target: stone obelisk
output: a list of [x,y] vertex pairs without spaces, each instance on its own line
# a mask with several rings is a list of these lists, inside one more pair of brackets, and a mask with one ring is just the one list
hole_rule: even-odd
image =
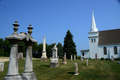
[[44,35],[43,43],[43,47],[42,56],[40,60],[41,61],[47,61],[48,59],[46,55],[46,45],[45,41],[45,37]]

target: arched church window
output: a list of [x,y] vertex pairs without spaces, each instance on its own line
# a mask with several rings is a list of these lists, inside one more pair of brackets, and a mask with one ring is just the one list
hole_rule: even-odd
[[114,54],[117,54],[117,48],[118,47],[114,46]]
[[93,42],[93,39],[91,39],[91,42]]
[[84,56],[84,52],[82,52],[82,56]]
[[106,47],[102,48],[104,49],[103,52],[104,50],[104,55],[107,55],[107,48]]
[[94,43],[96,41],[94,38]]

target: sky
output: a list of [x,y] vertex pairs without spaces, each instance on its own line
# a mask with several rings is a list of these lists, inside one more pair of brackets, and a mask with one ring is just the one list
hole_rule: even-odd
[[43,37],[45,34],[46,38],[46,42],[47,44],[56,43],[54,42],[58,43],[60,42],[63,46],[64,44],[64,39],[68,30],[72,33],[73,37],[73,41],[75,42],[78,55],[80,55],[80,50],[82,50],[89,49],[89,45],[88,32],[90,31],[92,16],[92,9],[94,12],[94,14],[96,25],[99,31],[105,30],[116,29],[120,28],[120,0],[0,0],[0,38],[5,38],[5,37],[10,35],[14,32],[13,27],[15,27],[11,24],[15,23],[15,20],[17,20],[19,25],[17,33],[24,32],[28,33],[26,32],[28,31],[27,27],[29,26],[30,23],[32,25],[33,29],[32,37],[39,42],[38,43],[38,44],[43,43]]

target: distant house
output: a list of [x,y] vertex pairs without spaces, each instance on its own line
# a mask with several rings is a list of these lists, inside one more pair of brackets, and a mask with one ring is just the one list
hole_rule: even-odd
[[88,58],[90,57],[92,59],[99,58],[97,59],[104,58],[111,58],[112,55],[114,58],[119,58],[120,56],[120,29],[107,30],[103,31],[98,31],[98,29],[96,27],[95,18],[94,20],[94,15],[92,12],[92,22],[89,34],[89,48],[91,49],[87,50],[80,50],[81,53],[81,57]]

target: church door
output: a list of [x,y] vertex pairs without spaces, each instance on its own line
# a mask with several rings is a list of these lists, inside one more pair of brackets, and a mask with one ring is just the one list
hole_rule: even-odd
[[97,52],[95,55],[95,60],[97,60]]

